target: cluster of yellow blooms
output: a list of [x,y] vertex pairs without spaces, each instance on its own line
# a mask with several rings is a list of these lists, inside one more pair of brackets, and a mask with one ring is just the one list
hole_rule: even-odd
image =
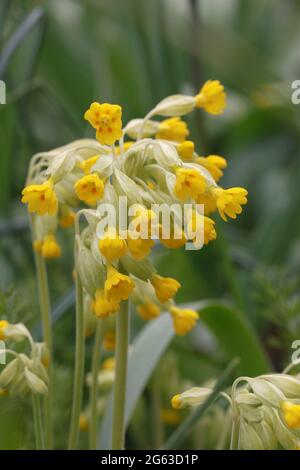
[[[228,416],[230,420],[234,420],[238,433],[237,445],[240,450],[274,450],[279,447],[290,450],[300,449],[300,374],[294,376],[282,373],[262,375],[254,378],[246,377],[239,378],[235,381],[229,394],[223,392],[220,396],[227,398],[232,408]],[[176,410],[192,406],[201,406],[212,392],[212,387],[194,387],[180,394],[175,395],[171,400],[172,406]]]
[[[212,114],[222,114],[226,103],[224,88],[219,81],[206,81],[197,96],[173,95],[160,102],[144,119],[134,119],[122,128],[122,108],[118,105],[93,103],[83,116],[96,131],[96,139],[83,139],[47,153],[38,154],[33,157],[29,171],[28,184],[23,191],[22,202],[27,203],[29,211],[34,214],[33,219],[34,249],[47,259],[59,256],[61,252],[55,236],[57,226],[68,227],[74,223],[75,217],[74,209],[79,208],[82,201],[86,207],[79,212],[86,217],[87,225],[77,239],[77,269],[86,294],[90,297],[93,311],[98,318],[117,313],[120,303],[132,295],[138,305],[137,309],[141,317],[147,320],[157,317],[163,307],[167,308],[172,316],[176,333],[180,335],[187,334],[195,325],[199,315],[195,311],[177,308],[173,299],[181,284],[173,278],[160,276],[150,262],[149,255],[155,243],[150,229],[156,225],[161,243],[168,248],[181,248],[188,240],[182,226],[173,215],[169,236],[164,237],[164,227],[151,208],[152,204],[178,205],[182,208],[185,203],[204,204],[204,215],[193,209],[188,224],[188,233],[194,232],[200,217],[204,234],[203,245],[216,238],[215,222],[208,216],[217,210],[223,219],[236,218],[247,201],[247,191],[239,187],[224,189],[217,184],[228,162],[219,155],[199,156],[192,141],[187,140],[189,133],[188,127],[181,117],[196,108],[201,108]],[[97,226],[103,216],[98,212],[102,203],[112,204],[118,213],[118,202],[121,196],[126,196],[130,205],[138,205],[135,230],[138,236],[133,236],[129,229],[125,238],[120,232],[118,224],[110,224],[102,237],[97,238]],[[148,232],[147,237],[142,236],[141,221],[146,221]],[[152,120],[153,116],[162,116],[167,118],[161,121]],[[131,220],[127,215],[127,228]]]

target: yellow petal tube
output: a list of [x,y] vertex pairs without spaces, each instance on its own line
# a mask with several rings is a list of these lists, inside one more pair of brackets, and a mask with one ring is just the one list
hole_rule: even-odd
[[92,309],[95,315],[99,318],[106,317],[117,312],[119,309],[119,304],[118,302],[113,300],[109,300],[106,296],[104,291],[102,290],[97,290],[95,296],[95,298],[92,304]]
[[189,134],[189,129],[188,131],[187,124],[183,121],[182,121],[180,117],[174,117],[162,121],[159,125],[159,128],[155,138],[173,141],[178,142],[183,142]]
[[205,178],[195,169],[179,168],[176,171],[176,181],[174,190],[177,197],[183,202],[190,198],[196,200],[199,196],[205,192],[206,184]]
[[151,250],[154,245],[154,241],[151,239],[135,238],[137,239],[131,238],[128,236],[127,242],[130,253],[135,259],[139,259],[140,260],[145,258],[145,257],[150,255]]
[[74,225],[75,217],[75,213],[71,210],[67,212],[60,218],[59,223],[62,228],[68,228]]
[[87,416],[82,413],[81,412],[79,419],[79,428],[81,432],[88,432],[89,428],[89,421],[87,417]]
[[286,423],[289,428],[294,429],[299,429],[300,427],[300,404],[295,404],[291,402],[285,401],[281,404],[281,407],[284,417]]
[[98,241],[98,246],[101,253],[109,262],[111,262],[118,259],[126,254],[128,250],[127,244],[125,240],[121,238],[115,233],[109,232],[103,236],[103,238]]
[[55,215],[58,208],[58,203],[56,195],[53,189],[53,183],[49,180],[42,184],[36,185],[30,185],[24,188],[22,192],[22,202],[28,204],[28,208],[29,212],[36,213],[39,215],[46,215],[44,214]]
[[212,190],[212,194],[216,202],[216,205],[220,215],[223,219],[223,220],[227,221],[227,216],[234,219],[243,211],[241,206],[247,203],[247,197],[248,193],[246,189],[238,187],[235,187],[227,189],[226,190],[219,187]]
[[209,215],[217,210],[216,202],[213,196],[208,192],[203,194],[202,194],[197,197],[196,203],[204,206],[204,213],[205,215]]
[[224,86],[217,80],[208,80],[203,86],[195,98],[196,102],[196,107],[202,108],[209,113],[215,115],[223,113],[226,106],[226,95],[224,91]]
[[81,200],[85,202],[90,205],[95,205],[98,200],[102,198],[104,190],[104,184],[103,180],[99,178],[98,174],[90,174],[81,178],[75,183],[74,187],[77,197]]
[[146,302],[137,306],[137,311],[141,318],[147,321],[155,318],[160,315],[160,309],[155,303],[151,302]]
[[115,350],[116,340],[116,336],[115,331],[108,331],[105,335],[103,341],[103,346],[106,351],[113,351]]
[[89,174],[92,167],[98,160],[100,156],[101,155],[95,155],[85,160],[80,163],[80,167],[82,170],[86,175]]
[[52,234],[48,234],[44,239],[41,248],[41,254],[44,258],[49,259],[56,258],[60,256],[61,254],[61,249],[59,245],[56,240],[55,236]]
[[198,157],[197,159],[197,163],[198,163],[207,169],[216,182],[218,182],[223,175],[223,171],[221,171],[227,167],[227,163],[226,159],[220,156],[216,155],[210,155],[206,157]]
[[192,239],[193,240],[195,239],[194,234],[200,230],[203,230],[203,242],[205,246],[211,241],[215,240],[217,238],[217,234],[215,228],[215,223],[210,217],[204,216],[200,214],[193,210],[187,229],[189,234],[193,234]]
[[174,327],[176,334],[182,336],[190,332],[194,328],[199,317],[198,313],[193,310],[189,309],[181,309],[177,307],[171,307],[170,310],[173,320]]
[[164,234],[164,230],[162,226],[160,226],[159,234],[160,242],[167,248],[172,249],[176,249],[182,247],[187,242],[184,232],[181,228],[171,228],[169,234]]
[[5,320],[0,320],[0,340],[4,341],[6,338],[5,333],[5,329],[9,326],[9,322]]
[[191,160],[193,157],[195,149],[195,145],[193,141],[186,140],[179,145],[177,149],[179,155],[182,159],[183,160]]
[[107,298],[114,301],[119,302],[128,299],[132,292],[134,288],[134,283],[130,277],[121,273],[116,270],[113,266],[109,265],[107,273],[107,278],[105,282],[105,293]]
[[162,276],[155,274],[151,279],[151,284],[153,285],[157,297],[160,302],[164,303],[174,297],[180,287],[181,287],[180,283],[176,280],[170,277],[162,277]]

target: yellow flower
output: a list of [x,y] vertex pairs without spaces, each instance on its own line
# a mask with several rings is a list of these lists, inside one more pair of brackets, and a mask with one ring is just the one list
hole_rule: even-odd
[[189,134],[189,129],[188,131],[187,124],[183,121],[182,121],[180,117],[174,117],[164,120],[159,123],[159,128],[155,138],[173,141],[178,142],[183,142]]
[[147,321],[155,318],[160,315],[160,308],[154,303],[149,301],[137,306],[137,311],[141,318]]
[[85,112],[84,117],[96,130],[96,137],[100,143],[106,145],[110,145],[114,144],[116,140],[120,139],[122,135],[122,108],[118,105],[114,105],[107,103],[100,104],[100,103],[95,102],[91,104],[89,109]]
[[208,215],[216,211],[217,208],[215,199],[214,198],[210,193],[205,193],[200,195],[199,195],[196,200],[196,203],[204,205],[204,214],[207,215]]
[[[197,213],[197,211],[193,211],[188,226],[188,234],[195,234],[197,231],[197,229],[203,230],[203,242],[206,246],[210,241],[217,239],[217,234],[215,228],[215,222],[210,218]],[[196,239],[192,236],[192,240]]]
[[101,369],[104,370],[114,370],[115,368],[115,358],[113,357],[108,357],[102,364]]
[[106,351],[113,351],[115,350],[116,336],[114,331],[109,331],[104,335],[103,345]]
[[[123,151],[125,152],[136,142],[132,141],[128,141],[123,144]],[[122,147],[118,146],[116,148],[116,154],[119,155],[121,154],[121,148]]]
[[113,266],[109,265],[107,273],[107,278],[105,282],[105,292],[106,296],[109,300],[113,300],[117,302],[128,299],[132,292],[134,288],[134,283],[130,277],[121,273],[116,270]]
[[218,182],[223,175],[223,171],[221,171],[227,167],[227,163],[226,159],[220,156],[216,155],[210,155],[206,157],[198,157],[197,159],[197,163],[198,163],[207,169],[216,182]]
[[130,225],[131,225],[133,229],[137,232],[141,233],[141,236],[145,238],[145,237],[149,237],[151,234],[151,228],[155,229],[157,218],[157,216],[153,210],[140,207],[136,212]]
[[0,397],[5,397],[9,395],[9,390],[6,388],[0,388]]
[[194,328],[199,317],[198,313],[193,310],[189,309],[181,309],[177,307],[171,307],[170,310],[173,320],[174,327],[176,334],[181,336],[186,334],[190,332]]
[[125,255],[128,250],[127,244],[125,239],[120,238],[114,231],[108,230],[108,231],[103,237],[103,238],[98,241],[98,246],[101,253],[109,262],[116,260]]
[[5,340],[6,338],[5,333],[5,329],[9,326],[9,322],[5,320],[0,320],[0,340]]
[[183,202],[189,198],[196,200],[199,196],[205,192],[206,184],[205,178],[195,169],[177,168],[176,172],[175,195]]
[[92,166],[96,163],[100,156],[101,155],[95,155],[85,160],[80,163],[80,167],[85,174],[89,174]]
[[241,205],[247,204],[247,197],[248,193],[246,189],[238,187],[234,187],[228,189],[216,188],[211,191],[213,196],[216,201],[217,208],[223,220],[227,221],[226,216],[230,217],[234,219],[243,211]]
[[44,238],[43,243],[41,249],[41,255],[45,258],[49,259],[59,257],[61,254],[61,249],[59,245],[56,240],[55,236],[53,234],[49,234]]
[[160,242],[167,248],[172,249],[176,249],[182,247],[186,242],[186,238],[184,233],[182,229],[180,228],[174,229],[174,226],[170,231],[169,238],[164,238],[163,228],[164,227],[160,226],[160,234],[159,232],[160,238]]
[[33,243],[33,250],[38,253],[40,253],[42,248],[43,242],[42,240],[34,240]]
[[101,180],[97,174],[89,174],[79,179],[74,185],[75,191],[79,199],[85,202],[90,205],[95,205],[97,201],[102,198],[104,190],[104,184],[103,180]]
[[75,213],[71,210],[67,212],[60,218],[59,223],[62,228],[66,228],[70,227],[74,225],[75,217]]
[[224,91],[224,86],[217,80],[208,80],[203,86],[195,98],[196,100],[196,107],[200,108],[204,108],[207,112],[215,115],[223,113],[226,106],[226,95]]
[[151,239],[136,238],[132,238],[128,236],[127,242],[130,253],[135,259],[139,259],[140,260],[144,258],[150,254],[151,250],[154,245],[154,241]]
[[30,185],[24,188],[22,192],[23,197],[22,198],[22,203],[28,203],[28,211],[36,213],[39,215],[44,215],[47,213],[50,215],[55,215],[58,207],[58,203],[56,195],[53,189],[53,184],[50,179],[42,184],[36,185]]
[[161,418],[164,424],[171,426],[175,426],[181,421],[181,417],[177,410],[165,408],[163,408],[161,412]]
[[80,431],[84,432],[88,432],[89,428],[89,421],[87,417],[82,413],[81,412],[79,419],[79,427]]
[[194,142],[187,140],[183,142],[178,146],[178,153],[183,160],[190,160],[192,159],[194,154],[195,148]]
[[171,402],[173,409],[177,410],[181,408],[181,399],[180,394],[177,394],[172,397]]
[[176,280],[170,277],[163,277],[159,275],[155,274],[151,279],[151,282],[155,290],[156,295],[158,299],[160,302],[164,303],[174,297],[177,291],[181,286],[179,282]]
[[288,427],[292,429],[299,429],[300,427],[300,404],[295,404],[287,401],[283,401],[281,405],[281,408],[283,412],[285,421]]
[[92,303],[92,309],[95,315],[99,318],[105,317],[115,313],[119,310],[119,304],[117,301],[110,299],[107,298],[104,292],[104,291],[100,289],[96,291],[94,300]]

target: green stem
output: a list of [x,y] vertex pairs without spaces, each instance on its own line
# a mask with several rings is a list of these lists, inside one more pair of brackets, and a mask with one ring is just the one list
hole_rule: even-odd
[[[234,414],[233,413],[232,422],[231,438],[230,443],[230,450],[238,450],[239,436],[239,417]],[[234,409],[233,412],[234,413],[235,413]]]
[[127,371],[128,350],[129,330],[129,316],[128,301],[122,303],[121,308],[119,313],[117,313],[116,320],[117,333],[116,338],[116,374],[114,390],[113,428],[112,435],[112,450],[123,450],[125,442],[125,410]]
[[153,425],[153,449],[157,449],[161,446],[164,441],[164,428],[161,416],[162,407],[161,398],[161,384],[159,374],[155,372],[151,385],[150,383],[151,389],[152,413]]
[[36,395],[32,394],[32,395],[33,417],[36,441],[36,449],[39,450],[43,450],[45,449],[44,440],[43,430],[42,419],[41,407],[40,398]]
[[35,252],[35,260],[38,284],[39,299],[43,330],[43,337],[48,349],[49,357],[48,375],[49,379],[48,392],[44,399],[45,427],[45,444],[47,449],[52,449],[53,445],[53,425],[52,420],[53,398],[53,348],[52,331],[51,318],[50,301],[46,265],[45,261],[39,253]]
[[98,420],[97,406],[98,394],[98,376],[100,363],[101,349],[103,337],[105,330],[105,320],[99,319],[97,324],[95,337],[93,350],[92,363],[92,381],[90,395],[90,432],[89,436],[90,440],[90,450],[96,450],[97,446]]
[[74,378],[73,395],[69,441],[69,449],[72,450],[76,449],[78,441],[79,429],[79,421],[82,402],[84,371],[85,342],[84,331],[83,299],[83,294],[82,287],[78,272],[76,274],[76,341],[75,364]]

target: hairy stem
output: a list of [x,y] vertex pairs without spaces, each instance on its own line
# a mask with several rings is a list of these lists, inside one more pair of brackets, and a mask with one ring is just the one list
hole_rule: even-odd
[[116,375],[114,389],[113,429],[112,436],[112,450],[120,450],[124,449],[125,439],[125,404],[126,396],[127,374],[128,351],[129,333],[129,314],[128,301],[122,303],[120,311],[117,315],[116,320],[117,325],[116,348]]

